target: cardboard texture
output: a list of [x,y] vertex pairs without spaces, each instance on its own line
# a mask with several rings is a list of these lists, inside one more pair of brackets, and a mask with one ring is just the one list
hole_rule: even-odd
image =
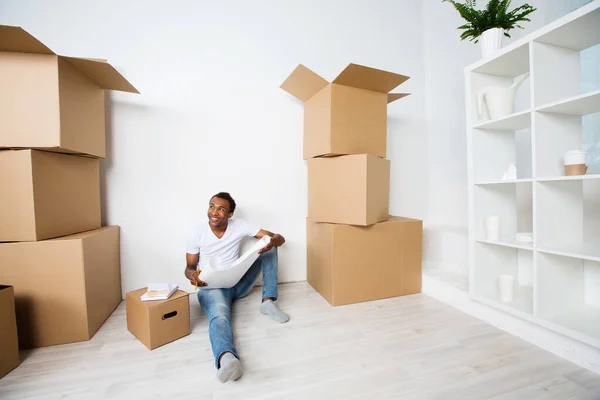
[[100,183],[99,185],[99,160],[85,157],[80,157],[34,150],[0,150],[0,222],[0,242],[23,241],[37,241],[95,229],[101,227]]
[[412,294],[421,293],[422,275],[421,263],[422,259],[422,221],[413,219],[392,216],[388,221],[364,227],[314,222],[307,219],[307,279],[310,285],[324,297],[331,305],[336,306]]
[[119,227],[111,226],[74,235],[38,242],[0,243],[0,282],[14,286],[15,291],[16,313],[20,348],[25,349],[89,340],[117,307],[121,301],[120,257],[119,244]]
[[569,165],[565,165],[564,167],[565,171],[565,176],[574,176],[585,175],[587,172],[588,167],[584,164],[573,164]]
[[141,302],[140,297],[146,292],[147,288],[143,288],[135,291],[127,292],[126,298],[127,328],[134,336],[150,350],[154,349],[188,335],[190,331],[189,294],[181,290],[176,291],[168,300],[148,301]]
[[134,93],[140,93],[115,68],[105,61],[86,58],[65,57],[57,55],[37,39],[19,27],[0,25],[0,119],[2,126],[0,133],[0,148],[34,148],[66,153],[82,154],[101,158],[105,158],[105,117],[104,90],[108,89]]
[[4,376],[19,365],[19,354],[17,330],[15,311],[14,290],[13,286],[0,285],[0,378]]
[[404,93],[387,93],[410,78],[405,76],[356,64],[349,64],[331,83],[304,66],[300,64],[284,82],[280,87],[305,103],[304,120],[304,142],[303,155],[304,159],[326,155],[371,154],[382,158],[386,157],[387,113],[387,104],[408,95]]
[[389,219],[390,161],[366,154],[325,158],[313,158],[308,160],[308,218],[316,222],[326,222],[366,226]]

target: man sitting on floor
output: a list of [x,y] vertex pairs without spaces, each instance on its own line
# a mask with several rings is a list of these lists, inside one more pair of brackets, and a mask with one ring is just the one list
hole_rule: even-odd
[[262,271],[262,301],[259,308],[260,312],[269,316],[277,322],[283,323],[289,321],[289,316],[278,309],[274,303],[278,297],[278,265],[277,248],[285,243],[284,237],[251,225],[241,219],[232,219],[236,205],[229,193],[221,192],[211,198],[208,210],[208,223],[203,223],[191,233],[187,241],[185,275],[193,285],[208,286],[198,279],[198,271],[206,267],[211,257],[218,256],[224,265],[230,265],[239,258],[239,247],[243,238],[249,236],[259,239],[266,235],[271,237],[270,243],[261,250],[258,258],[235,286],[229,289],[202,289],[198,291],[198,300],[209,321],[209,338],[214,355],[218,379],[222,382],[239,379],[242,374],[242,367],[233,342],[233,336],[230,318],[232,302],[249,294],[258,276]]

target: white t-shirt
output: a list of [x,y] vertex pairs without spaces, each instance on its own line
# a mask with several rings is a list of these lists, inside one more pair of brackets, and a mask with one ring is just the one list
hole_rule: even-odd
[[239,250],[241,242],[244,237],[254,237],[261,229],[241,219],[232,218],[229,219],[226,231],[220,240],[212,231],[207,220],[191,232],[187,240],[186,252],[190,254],[200,254],[198,268],[202,269],[206,267],[212,257],[219,257],[224,268],[234,263],[239,257]]

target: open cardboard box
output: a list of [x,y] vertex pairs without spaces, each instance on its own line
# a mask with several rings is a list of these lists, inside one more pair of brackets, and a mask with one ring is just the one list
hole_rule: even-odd
[[20,27],[0,25],[0,120],[2,124],[0,131],[0,148],[36,148],[68,153],[77,153],[101,158],[105,158],[105,114],[104,89],[108,89],[134,93],[140,93],[116,69],[104,60],[59,56],[38,40]]
[[0,242],[35,241],[52,238],[95,229],[101,227],[101,207],[98,159],[34,150],[0,150]]
[[387,121],[387,104],[409,95],[404,93],[387,93],[410,78],[403,75],[355,64],[349,64],[331,83],[304,66],[300,64],[282,84],[281,88],[305,103],[304,120],[304,159],[327,155],[360,154],[371,154],[382,158],[386,157]]
[[0,276],[3,283],[12,285],[15,292],[16,312],[20,349],[26,349],[89,340],[97,331],[121,302],[119,227],[111,226],[78,234],[45,241],[34,242],[0,243]]

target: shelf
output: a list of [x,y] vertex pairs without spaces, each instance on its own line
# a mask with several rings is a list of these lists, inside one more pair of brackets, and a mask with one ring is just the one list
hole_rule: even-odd
[[526,250],[533,250],[533,243],[522,242],[515,240],[509,240],[504,238],[499,241],[491,241],[483,239],[477,239],[477,242],[482,243],[494,245],[507,247]]
[[600,340],[600,292],[598,288],[600,284],[600,263],[598,262],[540,253],[538,257],[538,267],[537,316],[542,320],[556,324],[560,327],[573,330],[596,340]]
[[533,288],[515,285],[514,298],[512,302],[506,303],[502,302],[499,297],[499,294],[492,294],[488,293],[483,295],[476,295],[478,300],[500,308],[504,308],[508,310],[513,310],[524,314],[528,316],[533,316]]
[[[532,172],[532,145],[531,134],[529,130],[523,130],[511,132],[503,131],[483,130],[471,135],[473,150],[473,181],[477,185],[489,185],[515,183],[524,183],[531,182]],[[517,170],[517,179],[504,180],[502,178],[511,164],[516,166]]]
[[556,246],[538,245],[537,251],[549,254],[568,257],[600,262],[600,244],[587,243],[573,244],[563,244]]
[[536,236],[537,250],[545,253],[594,261],[600,261],[600,179],[588,180],[576,180],[541,182],[536,183]]
[[518,112],[497,120],[480,123],[472,127],[476,129],[503,130],[512,131],[530,128],[531,124],[531,110],[525,110],[527,111]]
[[573,12],[569,17],[574,19],[553,30],[540,36],[535,41],[560,47],[573,50],[580,51],[598,44],[600,44],[600,9],[596,9],[577,19],[577,15],[581,12],[585,12],[585,9]]
[[503,49],[491,59],[484,59],[478,62],[471,72],[494,75],[513,78],[529,71],[529,45],[526,43],[513,49]]
[[[466,127],[469,185],[469,286],[472,299],[506,313],[600,349],[600,171],[596,171],[597,153],[600,138],[596,133],[600,111],[600,86],[595,78],[597,51],[600,46],[600,0],[595,0],[550,23],[529,35],[506,46],[493,55],[478,61],[465,68]],[[516,91],[513,113],[502,118],[489,121],[488,101],[480,114],[479,93],[485,87],[509,87],[516,77],[528,72],[530,76]],[[568,151],[588,149],[588,175],[565,176],[564,157]],[[514,294],[511,302],[501,302],[499,282],[504,274],[515,278]],[[499,240],[487,240],[486,223],[493,216],[499,218]],[[534,242],[522,242],[516,232],[534,232]],[[516,179],[502,180],[513,164],[517,169]]]
[[[534,147],[536,168],[536,174],[542,181],[544,177],[555,178],[564,177],[565,171],[563,163],[563,159],[565,152],[572,150],[577,150],[583,148],[582,117],[574,115],[554,113],[536,112],[533,117],[535,125],[535,129],[536,139]],[[572,179],[561,179],[567,181]]]
[[580,116],[593,113],[600,112],[600,90],[596,90],[591,92],[571,97],[557,102],[542,106],[537,108],[537,111],[549,113],[554,113]]
[[600,174],[590,174],[590,175],[568,176],[546,177],[544,177],[536,178],[535,181],[542,182],[553,182],[570,181],[587,180],[600,179]]
[[583,334],[592,338],[592,342],[582,337],[583,341],[588,342],[589,344],[598,346],[600,342],[600,320],[600,308],[583,305],[580,310],[555,316],[551,318],[540,318],[543,320],[555,325]]
[[[526,248],[521,249],[510,245],[510,241],[495,243],[491,244],[485,241],[477,241],[475,245],[475,255],[476,267],[473,272],[474,281],[472,293],[483,301],[487,301],[492,305],[514,310],[527,315],[533,316],[533,252]],[[509,302],[502,302],[500,298],[499,275],[512,275],[516,280],[513,295],[513,300]]]
[[476,182],[475,185],[494,185],[503,184],[520,183],[524,183],[533,182],[533,179],[529,178],[525,178],[525,179],[502,180],[494,181],[488,181]]

